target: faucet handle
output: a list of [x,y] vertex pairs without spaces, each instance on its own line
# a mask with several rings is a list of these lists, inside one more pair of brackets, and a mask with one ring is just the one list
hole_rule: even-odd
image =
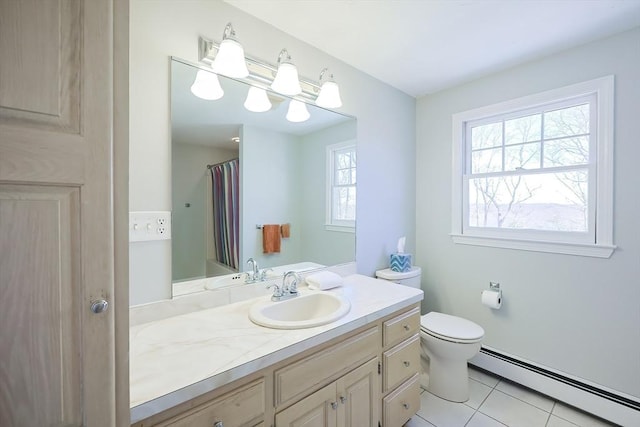
[[272,271],[274,270],[271,268],[266,268],[268,269],[263,269],[259,271],[259,280],[264,281],[266,280],[267,276],[267,272]]
[[272,298],[278,298],[283,296],[283,293],[282,288],[275,283],[266,286],[266,289],[274,288]]

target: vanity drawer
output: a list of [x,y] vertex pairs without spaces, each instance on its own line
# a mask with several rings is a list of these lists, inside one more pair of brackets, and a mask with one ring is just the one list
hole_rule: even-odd
[[420,339],[417,334],[382,354],[383,356],[384,378],[383,376],[384,392],[393,388],[419,371],[420,363]]
[[383,399],[383,409],[384,427],[390,427],[401,426],[405,424],[407,420],[416,414],[420,406],[420,398],[419,375],[416,373],[413,377]]
[[300,397],[336,379],[338,375],[350,370],[367,360],[379,354],[380,348],[380,332],[378,327],[376,326],[345,340],[326,349],[285,367],[275,371],[275,402],[276,406],[286,403],[296,397]]
[[222,422],[225,427],[246,427],[262,425],[265,408],[265,381],[261,379],[217,398],[210,402],[200,405],[173,418],[159,424],[156,426],[188,427],[212,427],[218,422]]
[[420,311],[418,307],[417,307],[407,312],[401,314],[391,319],[384,322],[383,327],[383,346],[387,347],[404,340],[413,335],[419,332],[420,326]]

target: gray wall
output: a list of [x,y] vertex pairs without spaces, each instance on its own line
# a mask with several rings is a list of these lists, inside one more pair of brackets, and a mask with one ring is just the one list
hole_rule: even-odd
[[[300,210],[296,195],[301,194],[299,175],[300,165],[299,159],[300,137],[244,125],[241,131],[241,163],[240,167],[241,223],[241,258],[240,270],[244,272],[246,260],[252,256],[259,264],[260,268],[289,264],[300,260],[300,256],[302,236],[300,232]],[[257,229],[255,225],[291,223],[291,238],[281,239],[281,253],[263,254],[263,245],[262,230]]]
[[[200,35],[219,41],[225,25],[231,21],[247,54],[275,63],[279,51],[286,46],[301,75],[316,80],[322,68],[329,67],[340,85],[344,106],[339,111],[357,117],[358,155],[358,211],[356,255],[358,271],[371,276],[377,268],[386,267],[388,254],[393,251],[398,237],[402,235],[413,236],[415,231],[415,165],[415,99],[270,26],[221,1],[131,0],[130,13],[130,211],[171,209],[170,182],[169,55],[197,62],[197,40]],[[147,242],[130,246],[131,294],[151,300],[170,296],[170,242]],[[410,236],[407,250],[414,250],[414,243]]]
[[[640,241],[638,160],[640,156],[638,125],[640,106],[640,28],[618,36],[593,43],[419,99],[417,103],[417,190],[416,264],[423,267],[422,287],[427,295],[423,307],[427,311],[436,310],[468,318],[483,326],[486,332],[484,344],[620,392],[640,398]],[[611,74],[615,75],[615,114],[614,241],[618,248],[610,259],[605,259],[457,245],[453,244],[448,234],[451,229],[451,192],[452,114],[463,111]],[[500,282],[505,294],[502,310],[493,311],[480,304],[480,292],[488,287],[489,280]]]
[[[215,164],[238,157],[238,152],[229,150],[186,143],[173,143],[172,148],[172,275],[176,280],[205,277],[206,258],[207,254],[206,229],[206,222],[207,204],[212,200],[207,190],[207,184],[212,178],[206,167],[209,164]],[[185,206],[188,202],[189,207]]]

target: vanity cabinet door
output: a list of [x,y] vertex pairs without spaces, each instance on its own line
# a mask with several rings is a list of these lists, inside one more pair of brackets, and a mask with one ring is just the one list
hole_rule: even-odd
[[336,383],[332,383],[290,407],[276,414],[276,421],[275,425],[278,427],[337,427],[337,421],[336,412],[337,408],[336,395]]
[[378,356],[311,395],[288,408],[276,414],[276,427],[374,427],[378,425],[379,413],[378,403],[379,399],[380,382],[378,372]]
[[301,360],[279,369],[275,373],[275,395],[276,405],[286,405],[306,395],[315,388],[325,383],[358,366],[375,356],[379,351],[380,334],[378,327],[373,327],[347,339],[324,350],[306,357]]
[[368,426],[373,427],[377,426],[379,418],[380,382],[378,371],[378,367],[379,359],[376,357],[358,368],[342,377],[337,381],[338,427],[364,427]]

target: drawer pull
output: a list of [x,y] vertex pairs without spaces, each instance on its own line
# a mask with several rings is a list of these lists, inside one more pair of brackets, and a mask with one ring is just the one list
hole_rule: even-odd
[[409,325],[405,325],[407,324],[403,325],[403,327],[405,331],[409,331],[410,329]]
[[403,364],[405,367],[409,367],[410,366],[410,362],[408,361],[404,361]]
[[338,402],[331,402],[331,405],[332,409],[335,409],[333,410],[337,409],[338,404],[336,403]]
[[218,421],[214,423],[213,427],[224,427],[224,426],[222,421]]
[[345,403],[347,400],[347,398],[343,396],[340,396],[340,401],[342,404],[346,404]]
[[405,410],[408,410],[410,407],[411,406],[407,403],[403,403],[402,405]]

